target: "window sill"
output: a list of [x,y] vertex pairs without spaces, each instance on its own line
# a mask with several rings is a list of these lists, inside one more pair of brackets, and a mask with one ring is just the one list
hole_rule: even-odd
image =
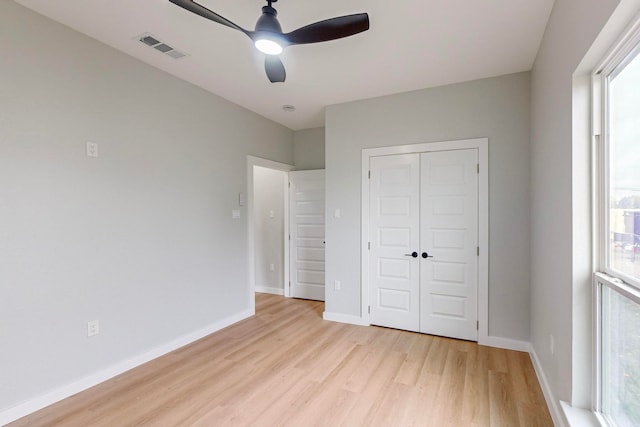
[[566,420],[567,420],[570,427],[603,427],[596,416],[592,411],[580,408],[572,407],[568,402],[561,401],[561,407]]

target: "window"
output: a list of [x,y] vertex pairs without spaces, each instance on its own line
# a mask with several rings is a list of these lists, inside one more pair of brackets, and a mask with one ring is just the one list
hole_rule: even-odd
[[599,296],[600,328],[599,358],[600,362],[600,395],[598,409],[603,420],[610,425],[621,427],[640,427],[640,296],[634,289],[611,280],[606,276],[599,276],[597,281]]
[[640,54],[640,32],[636,31],[621,44],[605,63],[595,79],[594,99],[601,99],[595,110],[602,110],[601,117],[596,118],[594,130],[599,122],[602,129],[597,150],[598,163],[596,181],[599,190],[596,196],[599,237],[597,242],[600,273],[595,273],[597,334],[596,340],[597,380],[595,407],[603,424],[620,427],[640,426]]
[[608,110],[606,128],[610,134],[607,139],[609,156],[608,169],[608,188],[609,192],[608,209],[609,218],[608,273],[618,276],[623,276],[628,280],[636,283],[640,282],[640,58],[635,51],[631,56],[616,68],[608,77]]

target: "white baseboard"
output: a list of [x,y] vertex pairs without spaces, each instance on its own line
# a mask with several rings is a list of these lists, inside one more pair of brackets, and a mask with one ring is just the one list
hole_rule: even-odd
[[0,426],[7,424],[41,409],[87,389],[152,360],[164,355],[251,316],[250,310],[246,310],[214,323],[198,330],[175,339],[165,344],[101,370],[95,373],[60,387],[10,408],[0,411]]
[[284,290],[283,288],[273,287],[260,286],[256,286],[255,288],[255,292],[279,295],[284,295]]
[[505,349],[525,352],[529,352],[530,348],[530,344],[529,342],[493,336],[488,336],[486,337],[479,337],[478,344],[481,345]]
[[559,403],[555,398],[547,380],[546,376],[543,370],[538,357],[532,344],[529,344],[529,353],[537,376],[553,421],[556,427],[567,427],[567,423],[562,413]]
[[325,320],[343,323],[345,323],[363,326],[369,326],[369,323],[365,322],[363,318],[359,316],[349,315],[338,313],[334,313],[325,311],[323,314],[323,319]]

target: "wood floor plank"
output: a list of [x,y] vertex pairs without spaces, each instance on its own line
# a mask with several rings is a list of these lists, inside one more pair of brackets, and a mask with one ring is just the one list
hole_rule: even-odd
[[489,351],[488,363],[488,367],[491,371],[507,373],[509,372],[507,358],[507,352],[501,349],[491,347],[487,350]]
[[403,425],[406,419],[410,410],[410,404],[418,404],[417,399],[412,399],[415,392],[413,387],[403,384],[393,382],[387,386],[385,391],[381,397],[376,402],[366,420],[367,425],[392,426]]
[[553,425],[528,354],[480,346],[475,343],[384,328],[349,325],[321,320],[324,303],[257,294],[256,315],[15,422],[8,427],[39,427],[218,426],[392,426],[547,427]]
[[[426,374],[422,376],[422,384],[415,385],[412,397],[414,403],[409,406],[410,410],[406,416],[406,426],[434,426],[434,414],[438,412],[437,403],[438,392],[442,378],[440,375],[430,374]],[[414,408],[420,408],[418,411]]]
[[514,394],[513,387],[510,381],[508,374],[501,372],[489,371],[489,386],[490,420],[491,426],[500,427],[520,427],[520,421],[516,402],[514,398]]
[[461,419],[466,423],[473,425],[487,425],[490,419],[489,412],[489,384],[488,367],[489,347],[481,346],[476,345],[469,349],[467,361],[467,365],[462,403]]
[[[432,342],[426,357],[423,361],[421,376],[422,376],[426,373],[431,374],[442,375],[444,370],[448,351],[451,344],[455,344],[455,340],[450,341],[445,338],[439,337],[432,337]],[[420,377],[417,384],[421,383]]]
[[[373,352],[370,360],[372,363],[365,368],[369,372],[365,383],[357,388],[358,400],[343,422],[344,426],[365,425],[372,425],[375,421],[375,412],[384,399],[384,392],[392,382],[404,360],[405,354],[390,351],[386,352],[379,351]],[[359,367],[360,374],[365,372],[362,368],[365,364]],[[362,380],[361,375],[358,375],[358,379]]]
[[394,381],[398,383],[414,386],[416,385],[421,372],[432,341],[429,336],[422,336],[415,334],[416,338],[408,351],[404,361]]
[[[361,362],[353,371],[346,375],[346,380],[343,387],[349,390],[357,393],[361,393],[368,387],[373,377],[380,379],[381,375],[380,369],[383,369],[383,375],[387,369],[393,369],[393,366],[389,367],[384,365],[385,361],[389,362],[388,355],[392,354],[398,358],[401,358],[400,367],[406,356],[400,353],[391,353],[378,348],[369,348],[368,346],[366,355]],[[395,372],[395,376],[400,369],[399,365]]]
[[508,352],[507,356],[509,373],[516,395],[518,401],[527,403],[531,402],[540,405],[545,403],[530,357],[526,352]]
[[464,389],[467,366],[467,353],[459,350],[454,346],[448,350],[445,365],[435,402],[433,415],[434,425],[448,425],[446,424],[458,425],[462,425],[461,415],[461,411],[463,403]]
[[319,413],[305,425],[338,426],[342,424],[357,402],[359,397],[358,394],[342,389],[337,389],[334,391],[327,389],[327,393],[324,394],[332,397],[325,400],[326,403],[319,408]]

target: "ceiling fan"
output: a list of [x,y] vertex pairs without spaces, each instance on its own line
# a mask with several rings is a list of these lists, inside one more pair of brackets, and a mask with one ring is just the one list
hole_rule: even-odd
[[210,10],[192,0],[168,0],[175,4],[202,17],[242,32],[250,38],[258,50],[266,54],[265,61],[265,72],[272,83],[285,81],[286,75],[285,69],[278,55],[289,45],[316,43],[338,39],[354,35],[369,29],[369,18],[367,13],[362,13],[343,16],[316,22],[284,34],[277,19],[277,10],[271,6],[278,0],[267,0],[267,6],[262,7],[262,14],[256,24],[254,31],[247,30]]

